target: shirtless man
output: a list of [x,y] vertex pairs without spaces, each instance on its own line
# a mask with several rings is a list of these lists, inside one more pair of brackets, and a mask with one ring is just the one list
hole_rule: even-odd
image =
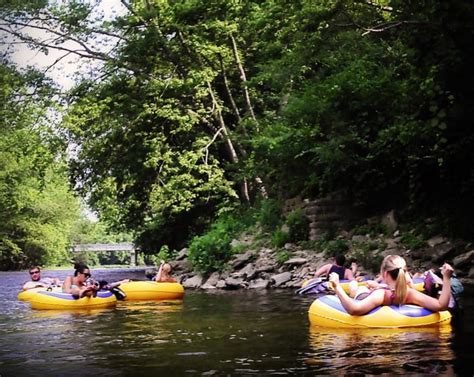
[[48,278],[50,277],[41,278],[41,269],[37,266],[32,266],[29,270],[30,278],[31,276],[31,281],[26,282],[23,286],[23,290],[26,290],[34,288],[45,287],[45,288],[54,285],[61,286],[61,281],[57,278]]

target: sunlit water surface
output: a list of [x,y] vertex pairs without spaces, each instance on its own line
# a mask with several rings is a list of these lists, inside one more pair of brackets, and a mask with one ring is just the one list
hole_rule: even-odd
[[[474,326],[472,290],[466,294],[465,304],[466,310],[463,325],[438,328],[399,330],[347,330],[310,327],[307,312],[313,298],[296,295],[290,290],[206,292],[187,290],[184,300],[175,302],[119,302],[116,308],[97,311],[33,311],[27,303],[16,301],[19,289],[28,276],[27,272],[0,272],[0,376],[58,376],[227,375],[375,375],[379,374],[428,375],[473,375]],[[92,274],[97,278],[114,281],[124,278],[144,279],[144,270],[96,270]],[[54,276],[63,279],[70,271],[43,271],[43,276]]]

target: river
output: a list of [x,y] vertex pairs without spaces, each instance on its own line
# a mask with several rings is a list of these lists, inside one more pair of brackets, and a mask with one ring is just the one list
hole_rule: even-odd
[[[290,290],[204,292],[187,290],[183,301],[175,302],[119,302],[116,308],[92,312],[61,312],[32,310],[28,304],[17,300],[19,289],[28,276],[27,271],[17,272],[0,272],[0,377],[13,376],[79,376],[242,375],[374,375],[378,374],[443,375],[474,375],[472,355],[474,344],[474,301],[471,288],[465,295],[465,312],[463,325],[438,328],[395,330],[347,330],[315,328],[309,325],[307,311],[313,298],[296,295]],[[144,270],[115,269],[92,269],[93,277],[113,281],[125,278],[144,279]],[[42,271],[42,275],[63,278],[73,270]]]

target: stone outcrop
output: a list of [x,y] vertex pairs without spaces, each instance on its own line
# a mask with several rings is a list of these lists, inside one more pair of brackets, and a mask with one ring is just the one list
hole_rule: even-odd
[[351,202],[347,199],[343,193],[337,192],[326,197],[311,201],[307,201],[301,206],[305,214],[309,221],[309,240],[318,240],[327,233],[331,233],[349,227],[352,221],[355,217]]
[[[183,284],[185,288],[210,290],[219,289],[276,289],[285,288],[298,289],[305,280],[313,278],[318,267],[331,261],[326,252],[307,249],[291,244],[286,244],[284,250],[290,254],[289,260],[279,262],[277,257],[278,251],[265,247],[246,250],[236,255],[228,264],[232,270],[221,272],[214,272],[208,276],[204,276],[191,271],[191,267],[186,258],[171,262],[174,276]],[[433,267],[439,267],[446,261],[452,263],[457,275],[465,285],[474,284],[474,249],[472,245],[458,241],[452,242],[440,236],[432,238],[433,242],[427,242],[425,247],[414,250],[407,249],[401,242],[401,234],[397,230],[392,237],[374,238],[367,235],[353,235],[348,232],[340,232],[349,246],[347,254],[348,259],[355,255],[353,249],[362,243],[377,242],[386,248],[372,250],[373,256],[367,256],[368,260],[375,257],[379,258],[389,254],[396,254],[404,256],[412,271],[424,271]],[[373,276],[376,271],[368,271],[364,265],[358,262],[361,273]]]

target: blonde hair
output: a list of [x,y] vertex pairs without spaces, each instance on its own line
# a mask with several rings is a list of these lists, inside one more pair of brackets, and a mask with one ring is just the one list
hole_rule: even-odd
[[400,305],[405,303],[407,292],[406,267],[406,262],[401,256],[397,255],[389,255],[384,258],[381,267],[381,273],[387,272],[395,282],[395,296],[394,303]]
[[169,274],[170,273],[172,269],[170,264],[166,263],[164,265],[163,263],[162,270],[162,271]]

